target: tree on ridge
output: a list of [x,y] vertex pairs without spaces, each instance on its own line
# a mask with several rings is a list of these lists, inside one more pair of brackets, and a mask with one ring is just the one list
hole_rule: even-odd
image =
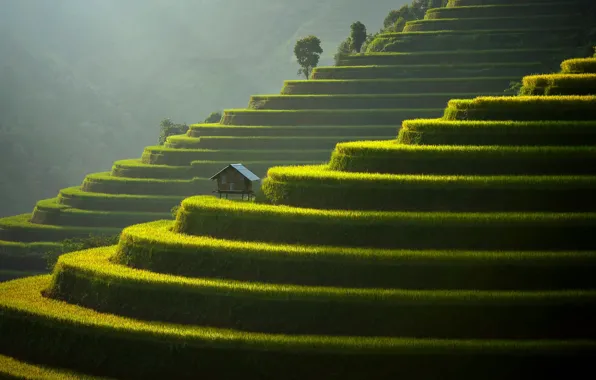
[[360,53],[363,45],[367,38],[367,33],[366,26],[359,21],[355,21],[351,26],[351,33],[350,37],[352,48],[356,53]]
[[321,40],[317,37],[313,35],[302,38],[297,41],[294,48],[294,52],[298,63],[301,67],[298,71],[298,75],[304,74],[306,79],[309,79],[312,69],[318,65],[320,57],[323,51],[321,44]]

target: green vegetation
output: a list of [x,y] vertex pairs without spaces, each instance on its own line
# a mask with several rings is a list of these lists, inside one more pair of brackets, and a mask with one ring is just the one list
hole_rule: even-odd
[[90,234],[113,235],[119,233],[121,229],[105,227],[86,227],[30,223],[31,214],[23,214],[19,215],[0,219],[0,239],[4,240],[29,243],[32,242],[58,242],[68,238],[79,237],[84,237]]
[[535,146],[540,145],[549,146],[575,146],[596,145],[596,122],[590,121],[494,121],[423,119],[416,119],[403,121],[397,140],[401,143],[416,145],[470,145]]
[[330,165],[332,169],[341,171],[398,174],[417,174],[496,175],[502,174],[551,175],[565,174],[584,175],[596,175],[596,169],[592,169],[596,163],[596,148],[584,146],[569,147],[559,146],[501,146],[433,145],[403,145],[393,141],[373,141],[369,142],[354,142],[338,144],[331,158]]
[[257,125],[293,126],[306,125],[310,126],[335,124],[338,125],[389,125],[416,115],[424,117],[431,117],[440,115],[441,109],[431,109],[427,108],[417,109],[406,108],[402,109],[308,109],[286,110],[258,110],[252,109],[230,110],[226,110],[221,123],[228,125]]
[[[100,311],[145,320],[230,328],[268,333],[376,336],[383,334],[388,337],[398,336],[450,338],[454,339],[477,338],[494,338],[494,332],[474,323],[488,306],[493,310],[490,316],[482,316],[484,322],[491,325],[507,325],[509,335],[498,334],[503,338],[558,338],[561,334],[550,327],[554,320],[562,324],[571,323],[577,313],[586,313],[586,321],[596,316],[596,308],[585,306],[596,300],[596,291],[576,291],[509,292],[453,291],[385,289],[362,289],[249,283],[227,280],[186,278],[148,272],[140,273],[133,269],[109,263],[113,249],[108,248],[62,256],[57,263],[51,286],[44,292],[47,296]],[[432,324],[437,313],[446,318],[460,320],[457,324]],[[575,325],[576,333],[582,336],[589,327]],[[574,337],[573,329],[568,329],[567,337]]]
[[[430,78],[376,79],[330,80],[285,81],[282,91],[283,95],[331,94],[382,94],[439,93],[450,91],[454,94],[460,93],[483,92],[497,92],[503,89],[503,84],[514,78],[508,77],[471,77],[469,78]],[[224,116],[224,123],[228,112]]]
[[480,97],[469,100],[450,100],[444,114],[445,120],[533,120],[596,120],[596,96],[575,96],[550,96],[546,97],[538,96],[503,97]]
[[[519,371],[521,367],[529,369],[527,360],[540,360],[544,363],[535,373],[545,374],[562,365],[577,368],[596,347],[589,341],[529,340],[501,340],[497,341],[399,338],[369,338],[275,335],[213,328],[148,322],[98,312],[41,296],[41,292],[49,283],[49,277],[35,277],[0,285],[3,302],[3,322],[0,326],[5,350],[12,352],[27,351],[31,356],[45,353],[47,344],[60,345],[69,342],[70,351],[53,350],[48,359],[60,365],[120,376],[193,376],[202,370],[231,377],[263,372],[285,376],[289,365],[308,362],[308,366],[297,365],[292,374],[294,379],[305,378],[313,369],[320,373],[331,371],[347,379],[357,379],[370,373],[370,367],[382,372],[405,376],[413,371],[431,376],[441,373],[436,367],[420,366],[428,355],[433,355],[443,372],[446,368],[456,369],[465,364],[466,371],[491,368],[491,373],[500,376],[514,374],[509,367],[496,359],[507,356],[507,363]],[[37,338],[25,343],[20,333],[24,329]],[[109,348],[110,354],[98,364],[96,357]],[[270,361],[270,350],[278,351],[277,360]],[[252,360],[245,360],[247,354]]]
[[547,62],[553,59],[553,56],[559,56],[565,53],[565,50],[560,48],[543,48],[539,49],[502,49],[480,50],[442,51],[436,51],[393,53],[373,53],[357,55],[352,55],[342,58],[338,64],[342,66],[385,65],[406,65],[427,64],[430,62],[440,62],[444,65],[446,64],[453,65],[461,63],[474,64],[491,64],[495,62],[506,63],[525,61],[543,61]]
[[215,123],[219,122],[222,116],[221,112],[212,112],[204,121],[204,123]]
[[186,133],[188,130],[188,124],[175,124],[168,118],[161,120],[160,127],[160,133],[158,141],[159,145],[163,145],[169,136]]
[[596,177],[560,176],[443,176],[374,174],[339,172],[331,170],[326,166],[304,166],[285,168],[271,168],[262,186],[265,196],[271,203],[311,208],[328,209],[432,211],[434,210],[462,211],[596,211],[596,203],[591,200],[596,189]]
[[[244,203],[204,197],[190,197],[182,202],[173,231],[193,235],[204,235],[224,239],[322,245],[389,248],[424,249],[494,249],[555,250],[559,249],[584,250],[595,249],[595,244],[588,236],[591,229],[596,227],[596,213],[463,213],[441,212],[398,212],[323,210]],[[432,235],[432,240],[424,237]]]
[[523,86],[520,90],[520,95],[592,95],[596,94],[596,74],[585,74],[581,75],[573,74],[551,74],[547,75],[526,76],[523,80]]
[[148,178],[128,178],[114,177],[108,172],[90,174],[86,177],[81,187],[84,192],[138,195],[164,195],[177,196],[197,194],[206,189],[211,184],[206,178],[178,179],[171,179],[167,180]]
[[2,355],[0,355],[0,377],[7,379],[19,379],[42,380],[102,380],[100,379],[109,380],[106,378],[92,377],[69,371],[55,369],[34,365],[24,362]]
[[318,65],[320,56],[323,52],[320,39],[312,35],[303,38],[297,41],[294,50],[297,61],[301,68],[298,71],[298,75],[304,75],[306,79],[309,79],[312,69]]
[[363,45],[367,38],[367,33],[365,25],[358,21],[351,25],[351,30],[350,39],[352,48],[356,53],[360,53]]
[[564,61],[561,65],[562,73],[569,74],[586,74],[590,73],[592,74],[596,73],[596,58],[584,58],[582,59],[572,59]]
[[572,26],[577,24],[577,20],[582,16],[578,13],[574,14],[566,13],[563,15],[550,14],[546,15],[515,17],[496,17],[474,18],[430,19],[409,21],[404,28],[404,32],[427,31],[454,30],[504,30],[522,27],[527,29],[538,28],[557,23],[557,27],[566,26]]
[[[159,221],[127,228],[123,232],[112,262],[143,270],[189,277],[222,278],[268,283],[371,288],[435,289],[444,288],[473,289],[545,289],[590,287],[593,280],[591,273],[595,264],[594,252],[474,251],[392,250],[361,248],[278,244],[217,239],[208,237],[178,234],[171,231],[172,221]],[[550,274],[563,268],[568,268],[565,276]],[[500,275],[505,267],[508,274],[507,278]]]
[[44,257],[47,261],[48,268],[51,270],[55,267],[60,255],[71,252],[80,251],[92,248],[111,246],[116,244],[119,240],[119,235],[105,236],[107,235],[96,235],[90,234],[89,236],[76,238],[66,239],[61,242],[60,243],[59,249],[50,250],[45,253]]
[[424,18],[429,19],[470,18],[501,17],[511,17],[512,14],[528,16],[549,15],[560,13],[575,13],[579,12],[583,9],[580,2],[559,2],[561,1],[545,2],[538,7],[530,1],[516,2],[515,4],[499,1],[490,0],[491,5],[453,6],[445,8],[437,8],[427,11]]
[[[585,17],[569,21],[587,2],[571,2],[569,7],[546,1],[540,11],[505,0],[499,7],[484,7],[467,0],[469,8],[444,8],[412,16],[406,27],[434,28],[443,25],[451,31],[366,34],[358,24],[363,51],[393,43],[398,52],[341,54],[339,67],[309,69],[308,80],[287,81],[279,95],[253,95],[246,109],[226,109],[219,117],[188,126],[187,132],[167,136],[164,145],[147,147],[141,158],[116,161],[111,172],[89,174],[81,186],[61,190],[59,197],[39,201],[32,215],[0,221],[1,277],[35,273],[41,256],[75,250],[59,257],[52,274],[0,284],[0,354],[32,365],[73,370],[84,374],[122,378],[192,378],[207,373],[223,378],[262,379],[464,379],[577,378],[574,372],[590,369],[596,349],[596,241],[592,238],[596,229],[596,117],[592,81],[588,63],[570,64],[575,73],[545,74],[586,45]],[[225,199],[210,196],[216,185],[208,178],[231,163],[242,163],[264,180],[254,180],[255,200]],[[391,25],[405,22],[406,12],[446,5],[442,2],[424,0],[403,8]],[[513,80],[535,95],[499,97]],[[35,239],[40,235],[54,241],[59,251]],[[90,233],[106,236],[64,242],[63,238],[88,237]],[[545,25],[561,25],[546,36]],[[473,28],[487,20],[484,33]],[[118,241],[110,236],[123,229]]]
[[445,64],[403,65],[340,66],[328,67],[319,67],[314,69],[311,78],[319,80],[360,79],[389,79],[408,78],[413,75],[417,75],[421,78],[436,78],[440,79],[449,78],[471,77],[475,75],[506,77],[519,77],[522,73],[526,73],[542,67],[542,63],[538,62],[515,62],[517,63],[475,64],[457,64],[459,65]]

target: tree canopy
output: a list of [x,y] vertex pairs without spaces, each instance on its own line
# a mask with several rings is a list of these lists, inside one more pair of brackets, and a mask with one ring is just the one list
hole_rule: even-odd
[[355,52],[360,53],[362,47],[367,38],[367,33],[366,26],[359,21],[356,21],[351,26],[351,36],[350,34],[351,46]]
[[321,45],[321,40],[317,37],[312,35],[303,38],[297,41],[294,48],[294,53],[301,68],[297,71],[299,75],[304,74],[307,80],[308,79],[313,68],[317,66],[320,60],[320,56],[323,52]]

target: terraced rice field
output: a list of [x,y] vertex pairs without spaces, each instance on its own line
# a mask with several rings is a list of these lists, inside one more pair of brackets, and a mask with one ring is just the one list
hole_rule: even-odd
[[[549,79],[573,82],[580,94],[451,99],[442,118],[405,120],[396,140],[338,142],[328,164],[270,167],[257,201],[245,202],[196,195],[183,200],[174,220],[160,220],[124,228],[117,245],[61,255],[53,273],[0,284],[0,374],[53,378],[100,376],[118,379],[165,378],[194,378],[199,374],[217,374],[218,378],[269,379],[479,379],[576,378],[592,368],[596,353],[596,240],[596,202],[592,199],[596,186],[596,150],[593,143],[596,118],[591,112],[593,82],[583,72],[550,74]],[[68,189],[61,196],[72,201],[98,202],[77,189]],[[39,213],[61,209],[55,201],[38,204]],[[140,162],[122,162],[121,168],[147,170]],[[245,140],[253,130],[277,131],[278,127],[246,127]],[[535,82],[529,76],[523,83],[533,90]],[[255,138],[259,145],[275,135]],[[594,59],[580,63],[586,72]],[[182,142],[201,137],[172,138]],[[194,128],[209,131],[213,125]],[[564,61],[563,68],[578,64]],[[461,110],[475,110],[463,117]],[[66,215],[81,213],[67,209]]]
[[[580,371],[590,370],[596,353],[595,233],[596,215],[595,89],[596,59],[564,60],[559,74],[549,74],[555,62],[574,56],[583,43],[582,26],[589,21],[591,2],[534,0],[450,0],[448,8],[429,11],[426,19],[409,23],[405,33],[380,35],[369,53],[344,57],[338,66],[317,68],[309,81],[286,81],[279,95],[253,95],[246,110],[226,110],[219,124],[193,124],[185,136],[171,136],[164,146],[147,147],[141,158],[117,161],[110,172],[87,175],[81,186],[63,189],[56,198],[40,201],[32,213],[0,219],[0,281],[39,273],[45,270],[44,253],[67,238],[122,233],[118,245],[63,255],[52,273],[0,284],[0,376],[23,378],[190,378],[215,373],[220,378],[267,379],[466,379],[577,378]],[[207,178],[231,162],[242,162],[265,179],[256,204],[209,198],[213,185]],[[520,97],[500,96],[510,82],[525,76]],[[169,210],[182,202],[174,222]]]

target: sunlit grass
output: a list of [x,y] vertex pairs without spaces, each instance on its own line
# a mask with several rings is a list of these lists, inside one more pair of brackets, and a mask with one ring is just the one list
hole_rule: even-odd
[[50,367],[40,366],[22,361],[17,360],[7,356],[0,355],[0,375],[8,376],[7,378],[38,380],[108,380],[108,378],[102,378],[89,376],[69,371],[49,368]]
[[[252,303],[259,302],[263,308],[280,311],[290,303],[300,302],[306,308],[311,308],[314,316],[321,301],[333,303],[336,308],[349,307],[354,311],[365,313],[367,308],[373,307],[381,309],[399,306],[454,307],[475,305],[479,307],[513,307],[517,305],[544,307],[570,307],[596,301],[596,290],[513,291],[479,290],[434,290],[363,288],[260,283],[211,278],[195,278],[150,272],[112,263],[109,259],[114,254],[114,247],[105,247],[61,255],[55,267],[51,284],[46,292],[53,297],[66,297],[72,303],[93,305],[94,301],[85,301],[78,298],[99,293],[99,298],[111,304],[109,293],[116,292],[121,300],[129,300],[122,309],[136,309],[148,316],[159,310],[168,310],[172,313],[187,313],[190,307],[197,312],[219,297],[221,301],[212,305],[227,308],[226,303],[239,306],[246,300]],[[188,301],[178,305],[172,304],[175,299]],[[193,299],[198,301],[193,307],[186,303]],[[407,318],[407,312],[402,312],[401,318]],[[164,314],[158,311],[156,315]]]
[[449,101],[443,116],[445,120],[517,120],[521,121],[530,120],[596,120],[596,96],[518,96],[514,97],[504,96],[502,97],[480,97],[473,99],[453,99]]
[[114,258],[119,263],[134,263],[134,265],[148,265],[153,261],[162,262],[182,260],[180,267],[201,265],[200,255],[215,255],[225,262],[238,259],[277,261],[290,263],[308,261],[316,263],[330,262],[334,265],[353,263],[362,266],[374,264],[394,265],[407,262],[420,264],[428,263],[463,264],[507,264],[534,263],[538,265],[561,265],[565,263],[589,263],[596,260],[596,252],[541,251],[483,251],[379,249],[291,244],[280,244],[220,239],[204,236],[196,236],[177,233],[172,231],[174,221],[157,221],[128,227],[122,232],[118,248]]
[[596,74],[547,74],[545,75],[537,75],[525,76],[522,81],[523,86],[519,92],[523,95],[547,95],[551,96],[560,95],[583,95],[596,94]]
[[594,145],[596,141],[596,121],[493,121],[469,120],[418,119],[404,121],[398,135],[397,141],[403,144],[426,145],[473,145],[530,146],[581,146]]
[[494,175],[498,174],[517,175],[549,175],[596,174],[593,165],[596,160],[596,148],[591,146],[525,146],[461,145],[420,145],[400,144],[397,140],[391,141],[373,141],[338,143],[330,161],[331,168],[342,171],[373,172],[403,174],[463,174]]
[[406,120],[402,122],[402,129],[425,132],[468,133],[478,129],[485,129],[489,131],[508,133],[540,133],[544,132],[549,133],[553,130],[557,131],[561,131],[565,130],[569,133],[575,133],[576,130],[596,130],[596,121],[522,121],[500,120],[491,121],[483,120],[447,120],[440,118],[436,119],[416,119]]
[[[204,196],[193,196],[185,199],[182,203],[181,211],[191,217],[194,212],[198,215],[210,213],[219,213],[223,216],[241,215],[248,220],[251,216],[295,218],[306,217],[312,217],[322,220],[332,220],[338,223],[352,221],[356,221],[381,224],[385,222],[394,221],[429,224],[462,223],[487,223],[496,222],[524,224],[530,222],[544,223],[545,225],[577,221],[578,222],[596,223],[596,213],[459,213],[437,212],[395,212],[373,211],[325,210],[293,207],[281,205],[277,206],[247,202],[240,202]],[[173,229],[178,232],[183,232],[181,222],[177,219],[177,224]],[[280,219],[281,224],[284,219]]]
[[[552,354],[596,350],[596,343],[588,341],[519,340],[514,341],[500,340],[455,340],[364,337],[298,336],[241,332],[233,330],[169,324],[161,322],[146,322],[99,312],[58,301],[42,297],[40,292],[50,284],[50,276],[39,276],[0,284],[0,306],[5,318],[19,318],[23,324],[42,329],[65,327],[79,329],[86,339],[93,336],[109,332],[119,335],[121,339],[144,345],[148,339],[155,344],[169,346],[173,344],[185,343],[179,348],[209,345],[210,349],[242,347],[251,350],[262,349],[286,352],[300,352],[306,351],[363,354],[385,353],[389,354],[410,353],[469,353],[479,349],[486,353],[548,353]],[[139,335],[145,339],[138,340]]]
[[550,189],[561,188],[568,188],[577,189],[587,187],[591,188],[596,186],[596,176],[473,176],[451,175],[406,175],[371,173],[362,173],[344,172],[332,170],[328,165],[317,165],[315,166],[273,167],[268,170],[268,177],[275,181],[292,182],[303,182],[303,186],[327,184],[332,185],[350,186],[367,185],[393,185],[401,187],[423,188],[432,187],[454,186],[456,188],[476,188],[497,187],[502,189],[511,188],[533,188],[538,189],[546,187]]
[[596,73],[596,58],[579,58],[573,59],[566,60],[562,62],[561,67],[563,73],[581,74],[590,73]]

